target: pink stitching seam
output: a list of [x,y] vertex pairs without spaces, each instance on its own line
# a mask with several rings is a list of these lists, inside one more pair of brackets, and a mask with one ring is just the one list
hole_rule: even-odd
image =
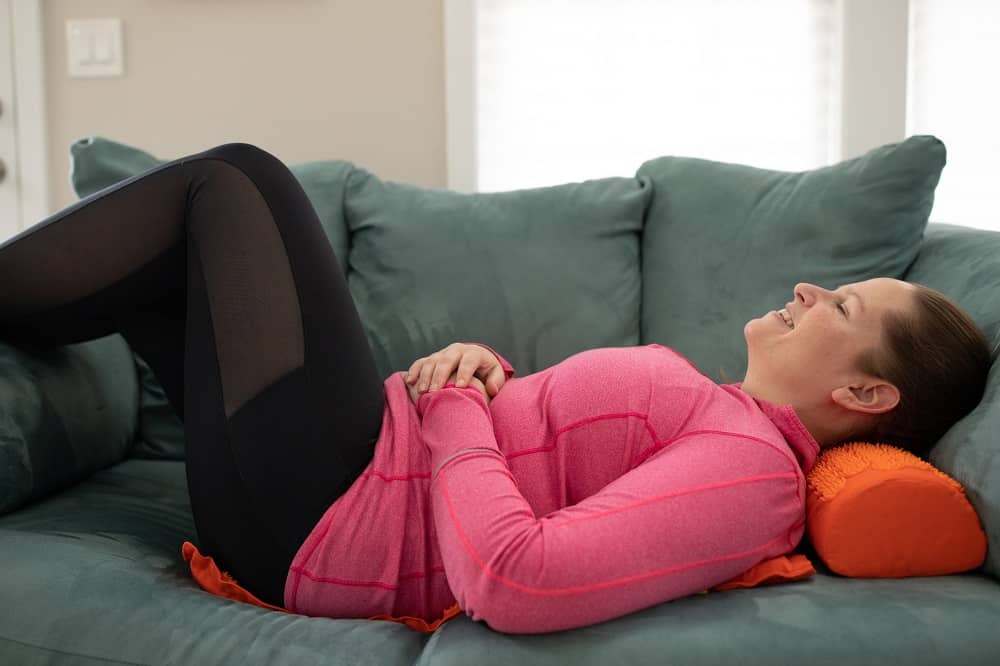
[[570,524],[590,520],[648,504],[661,500],[701,491],[709,490],[753,482],[784,478],[798,478],[794,473],[775,473],[771,474],[760,475],[733,480],[702,485],[669,492],[664,494],[651,497],[597,514],[569,519],[565,521],[556,523],[548,523],[553,527],[560,527]]
[[[328,576],[317,576],[313,573],[300,566],[292,567],[293,571],[302,575],[317,583],[326,584],[335,584],[347,586],[366,587],[377,587],[388,590],[398,590],[400,586],[380,581],[363,581],[339,578]],[[405,574],[399,576],[399,580],[409,580],[426,578],[431,575],[445,572],[444,568],[440,566],[434,566],[429,571],[421,572],[413,572]]]
[[553,436],[553,443],[550,445],[517,451],[506,454],[508,460],[521,456],[529,454],[551,451],[556,448],[559,438],[565,433],[569,431],[588,424],[604,420],[633,417],[642,419],[647,430],[656,442],[657,436],[650,423],[649,424],[647,415],[637,412],[628,412],[626,413],[613,413],[589,417],[565,426],[556,431]]
[[782,539],[787,539],[787,534],[779,536],[759,547],[740,553],[688,563],[651,572],[629,576],[606,582],[568,588],[537,588],[517,583],[492,571],[489,567],[478,555],[467,539],[456,516],[444,479],[439,476],[446,503],[460,539],[471,557],[485,574],[509,587],[532,594],[558,596],[600,590],[673,573],[683,570],[716,562],[740,558],[766,549]]
[[364,473],[358,478],[368,478],[375,477],[387,482],[404,481],[414,479],[430,479],[430,473],[417,473],[393,476],[388,475],[372,470],[374,471]]

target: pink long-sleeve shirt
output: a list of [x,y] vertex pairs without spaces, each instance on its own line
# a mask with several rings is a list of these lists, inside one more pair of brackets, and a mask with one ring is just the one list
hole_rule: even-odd
[[285,606],[294,613],[339,618],[361,618],[381,614],[435,619],[457,601],[467,615],[505,633],[540,633],[590,625],[707,589],[736,576],[761,561],[787,553],[798,545],[805,527],[805,478],[820,449],[790,406],[779,406],[748,396],[735,385],[718,385],[670,348],[652,345],[595,349],[578,353],[545,370],[520,378],[498,353],[508,381],[489,405],[476,387],[448,387],[422,395],[414,406],[401,371],[385,380],[386,404],[382,429],[373,460],[347,492],[330,506],[294,558],[285,585]]

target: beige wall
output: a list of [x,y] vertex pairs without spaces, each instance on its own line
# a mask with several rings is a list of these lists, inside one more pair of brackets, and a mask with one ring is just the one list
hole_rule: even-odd
[[[143,148],[161,158],[172,158],[233,140],[255,143],[288,163],[325,159],[348,159],[386,179],[432,187],[446,186],[442,0],[48,0],[44,4],[46,74],[52,207],[54,211],[76,200],[68,184],[68,146],[81,137],[99,135]],[[67,18],[121,17],[124,30],[125,77],[73,80],[67,76],[65,26]]]

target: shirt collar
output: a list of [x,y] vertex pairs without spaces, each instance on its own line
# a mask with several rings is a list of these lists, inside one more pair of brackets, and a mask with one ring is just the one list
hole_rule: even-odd
[[[811,470],[820,451],[821,447],[802,422],[791,405],[780,405],[751,396],[747,396],[752,398],[761,410],[774,424],[779,430],[789,445],[805,474]],[[736,390],[740,390],[741,383],[731,384]]]
[[820,450],[820,446],[801,421],[791,405],[780,406],[761,399],[754,398],[755,402],[777,427],[787,441],[798,460],[803,472],[807,474],[813,466]]

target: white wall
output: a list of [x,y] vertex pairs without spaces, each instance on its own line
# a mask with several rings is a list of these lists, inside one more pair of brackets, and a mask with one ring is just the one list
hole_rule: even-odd
[[[446,186],[442,0],[45,0],[43,8],[52,210],[57,210],[75,201],[68,182],[68,146],[80,137],[100,135],[138,146],[162,158],[176,157],[231,140],[256,143],[288,163],[322,159],[348,159],[384,178],[429,187]],[[72,79],[67,76],[65,26],[67,18],[121,17],[124,27],[125,77],[103,79]]]

